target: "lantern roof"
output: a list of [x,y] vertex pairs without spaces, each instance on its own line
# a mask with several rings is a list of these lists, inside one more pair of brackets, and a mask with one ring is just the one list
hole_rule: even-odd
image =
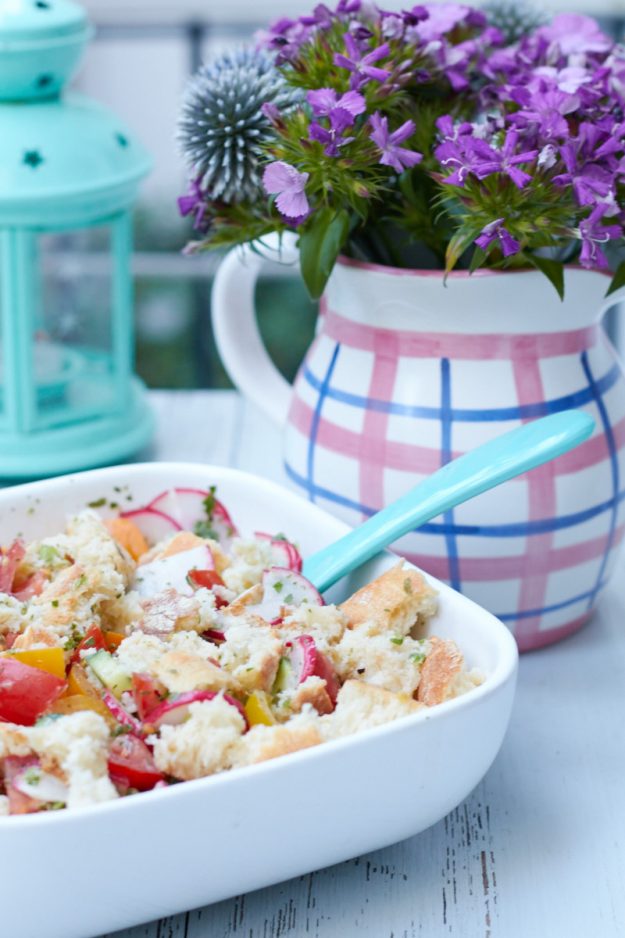
[[139,182],[151,168],[151,160],[144,148],[118,118],[102,106],[79,94],[62,92],[63,86],[74,72],[91,32],[85,11],[71,0],[0,0],[0,225],[58,227],[89,224],[128,207],[132,203]]

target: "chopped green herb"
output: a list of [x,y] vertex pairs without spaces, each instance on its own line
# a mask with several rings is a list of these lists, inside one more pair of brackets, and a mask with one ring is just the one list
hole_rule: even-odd
[[24,780],[28,785],[37,786],[41,781],[41,775],[39,771],[35,768],[31,768],[24,773]]
[[55,599],[51,601],[51,603],[52,607],[57,608],[59,605],[59,600],[57,599]]
[[282,533],[281,532],[275,535],[274,534],[273,540],[280,541],[288,541],[287,537]]
[[109,503],[109,507],[111,510],[115,510],[119,508],[119,503],[117,502],[112,501],[110,502]]
[[34,506],[30,506],[27,510],[27,514],[29,515],[33,515],[35,511],[35,510]]
[[284,598],[284,602],[287,604],[292,604],[294,603],[294,599],[293,595],[290,593],[285,597]]
[[274,590],[279,594],[282,590],[284,584],[280,581],[276,581],[273,585]]
[[217,535],[209,520],[202,520],[195,523],[193,527],[193,532],[199,537],[207,539],[218,540]]
[[410,595],[413,591],[412,582],[409,577],[406,577],[403,584],[404,591]]
[[118,486],[114,486],[113,489],[115,492],[120,493],[122,492],[122,488]]
[[64,809],[66,807],[65,802],[59,801],[55,801],[53,802],[49,802],[42,806],[41,810],[52,811]]
[[416,664],[420,665],[425,661],[426,655],[422,653],[415,653],[410,656],[410,660]]
[[99,508],[105,506],[107,501],[105,497],[102,497],[87,503],[89,508]]
[[203,504],[208,520],[212,520],[213,513],[215,508],[216,500],[216,486],[212,484],[209,488],[209,493],[203,501]]
[[54,546],[46,544],[41,544],[38,550],[39,556],[45,565],[56,565],[62,558],[58,551]]
[[127,734],[131,732],[131,728],[128,726],[120,724],[111,731],[111,737],[116,738],[122,735]]
[[391,637],[390,642],[396,645],[402,645],[404,640],[403,637]]
[[74,589],[79,589],[83,587],[87,582],[87,578],[86,574],[81,574],[75,582],[74,585]]

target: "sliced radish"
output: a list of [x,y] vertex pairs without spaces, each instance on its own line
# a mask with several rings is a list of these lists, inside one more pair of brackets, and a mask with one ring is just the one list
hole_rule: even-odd
[[308,635],[300,635],[291,642],[287,657],[290,662],[293,674],[297,679],[297,683],[302,684],[308,677],[315,676],[321,678],[326,682],[326,689],[331,701],[335,704],[340,685],[333,667],[327,657],[317,649],[314,639]]
[[142,729],[141,722],[129,713],[119,702],[116,698],[109,690],[105,690],[102,696],[104,702],[115,718],[122,726],[128,726],[133,732],[141,734]]
[[324,605],[324,601],[321,595],[312,584],[301,574],[287,568],[275,566],[265,571],[262,578],[263,594],[262,600],[258,603],[249,605],[247,611],[263,618],[272,624],[278,624],[284,616],[284,607],[297,607],[305,603],[312,605]]
[[[193,531],[198,523],[207,522],[222,546],[228,543],[238,532],[225,506],[215,498],[209,490],[181,487],[177,487],[165,491],[150,502],[149,508],[164,512],[176,520],[184,530]],[[205,502],[206,498],[212,498],[213,504],[210,521],[207,517]]]
[[[184,722],[189,716],[189,708],[192,703],[212,700],[219,695],[216,691],[190,691],[178,695],[164,702],[149,713],[149,723],[157,729],[164,725],[178,725]],[[223,698],[226,702],[235,707],[244,719],[247,730],[248,724],[244,709],[241,703],[230,695],[224,693]]]
[[276,564],[298,573],[302,571],[302,558],[297,549],[292,543],[281,537],[275,537],[264,532],[255,532],[254,537],[259,540],[268,541],[271,545],[274,558]]
[[197,587],[189,580],[189,573],[195,569],[204,570],[209,569],[214,563],[210,549],[205,543],[196,547],[139,565],[136,571],[133,587],[141,596],[148,597],[156,595],[166,589],[173,589],[180,595],[193,595]]
[[134,522],[152,546],[182,529],[181,525],[170,516],[159,510],[148,507],[121,513],[121,517],[126,518]]
[[220,644],[226,641],[226,634],[222,631],[213,629],[209,629],[202,633],[202,637],[208,641],[215,644]]
[[57,777],[33,766],[25,769],[13,779],[13,785],[22,794],[40,802],[66,802],[68,797],[68,787]]

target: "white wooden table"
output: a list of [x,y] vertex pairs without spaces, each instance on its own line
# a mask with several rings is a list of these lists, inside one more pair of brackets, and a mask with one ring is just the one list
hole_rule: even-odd
[[[517,698],[507,739],[491,770],[469,798],[440,823],[417,837],[340,865],[202,909],[116,933],[114,938],[273,938],[311,936],[322,938],[436,938],[449,935],[465,938],[616,938],[625,935],[625,571],[622,564],[611,588],[606,591],[596,617],[584,630],[560,644],[522,657]],[[198,461],[238,467],[282,481],[279,433],[233,392],[153,392],[153,400],[160,423],[154,448],[142,458]]]

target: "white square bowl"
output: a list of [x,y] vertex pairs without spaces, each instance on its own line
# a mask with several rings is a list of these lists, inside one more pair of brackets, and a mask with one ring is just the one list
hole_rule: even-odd
[[[18,938],[85,938],[217,901],[326,866],[414,835],[435,823],[462,801],[482,778],[498,752],[509,721],[516,679],[517,649],[511,634],[495,617],[430,576],[440,595],[440,609],[430,625],[434,633],[457,640],[470,666],[483,670],[486,681],[467,695],[402,720],[268,762],[78,811],[0,818],[0,866],[2,935]],[[225,468],[183,463],[157,463],[102,469],[0,491],[0,525],[2,544],[19,535],[27,540],[60,531],[69,515],[102,498],[130,507],[144,504],[173,485],[205,488],[213,483],[243,534],[258,530],[282,530],[299,543],[305,556],[335,540],[348,530],[347,526],[284,488],[249,474]],[[330,600],[340,600],[397,561],[389,552],[371,561],[328,593]]]

